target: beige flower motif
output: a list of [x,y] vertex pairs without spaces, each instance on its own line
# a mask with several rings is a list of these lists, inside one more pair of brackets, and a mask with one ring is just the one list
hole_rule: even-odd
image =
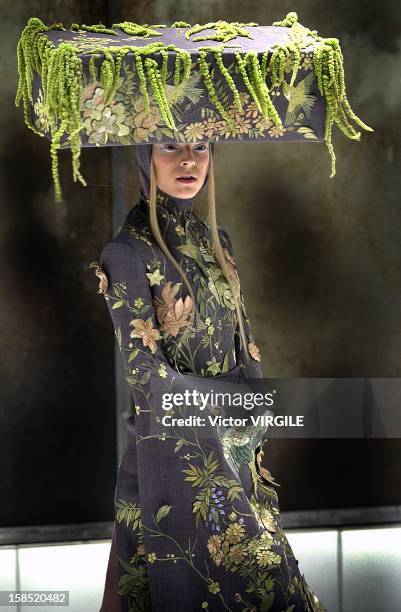
[[251,101],[246,107],[245,111],[245,115],[247,118],[256,119],[260,116],[260,111],[257,105],[254,101]]
[[141,96],[134,101],[133,106],[134,111],[130,116],[127,122],[133,130],[133,140],[136,142],[148,141],[154,132],[158,129],[158,125],[161,119],[160,112],[158,106],[150,104],[149,111],[146,109],[144,96]]
[[287,57],[284,63],[284,69],[285,73],[289,73],[293,71],[294,65],[294,61],[291,57]]
[[131,331],[130,336],[132,338],[142,338],[143,343],[144,347],[149,347],[152,353],[156,353],[156,340],[160,339],[161,336],[159,330],[153,327],[152,317],[149,317],[146,321],[142,319],[137,319],[131,320],[130,325],[132,325],[134,329]]
[[168,374],[167,369],[165,364],[161,364],[158,371],[159,376],[163,378],[166,378]]
[[208,540],[207,547],[211,555],[212,554],[216,554],[220,549],[221,551],[221,537],[218,535],[211,535]]
[[235,106],[231,106],[228,110],[228,114],[233,121],[234,125],[234,132],[228,124],[227,126],[227,132],[238,134],[247,134],[251,128],[251,120],[245,117],[244,111],[239,111]]
[[228,558],[231,563],[238,564],[242,562],[245,556],[246,548],[241,544],[237,544],[232,547],[231,548],[228,555]]
[[272,532],[276,532],[277,528],[274,521],[273,515],[265,508],[261,509],[260,515],[262,522],[266,529],[267,529]]
[[106,145],[109,140],[115,142],[122,137],[126,137],[129,133],[129,127],[125,124],[126,116],[123,104],[117,103],[114,100],[106,106],[105,104],[99,104],[92,111],[89,117],[85,119],[84,124],[85,130],[88,137],[88,142],[100,146]]
[[221,591],[219,584],[220,583],[216,581],[212,581],[210,585],[208,587],[209,592],[215,594]]
[[104,104],[104,89],[100,83],[96,82],[88,85],[83,89],[81,101],[82,109],[82,113],[84,118],[90,117],[92,113],[99,105]]
[[270,550],[259,550],[256,555],[258,566],[265,567],[269,565],[278,565],[281,561],[281,557],[277,554]]
[[216,554],[212,556],[212,559],[216,566],[222,565],[221,564],[224,559],[225,552],[221,550],[216,553]]
[[248,552],[252,554],[252,555],[256,555],[256,554],[259,549],[259,543],[254,539],[253,539],[248,542],[247,547]]
[[211,138],[218,130],[218,122],[216,118],[217,117],[210,117],[203,122],[204,133],[207,138]]
[[185,128],[184,133],[187,140],[195,141],[200,140],[203,138],[204,134],[204,125],[200,122],[189,123]]
[[95,272],[96,276],[100,279],[99,284],[99,288],[98,293],[101,293],[106,294],[108,287],[108,280],[106,275],[102,269],[99,263],[94,261],[89,266],[89,268],[95,267],[96,268]]
[[215,355],[214,357],[213,355],[212,360],[206,362],[208,365],[207,371],[210,371],[212,374],[214,376],[221,372],[220,362],[218,362],[217,363]]
[[270,128],[273,124],[272,120],[270,119],[265,119],[261,114],[257,120],[256,120],[254,125],[258,130],[263,131]]
[[150,286],[156,285],[160,285],[160,283],[164,278],[164,276],[160,274],[160,269],[156,269],[154,272],[150,273],[146,273],[146,275],[149,279],[150,283]]
[[260,350],[254,342],[249,342],[248,345],[248,349],[249,353],[253,359],[259,362],[260,362],[261,358]]
[[170,280],[164,287],[162,291],[162,302],[154,301],[155,310],[157,319],[160,324],[160,330],[166,332],[167,335],[177,336],[181,328],[190,324],[190,315],[193,304],[190,296],[187,295],[184,302],[182,298],[176,299],[176,295],[179,289],[180,283],[173,285]]
[[264,527],[270,532],[277,532],[277,528],[272,513],[261,503],[253,496],[252,496],[251,500],[251,504],[255,511],[259,520]]
[[305,70],[310,70],[314,67],[313,56],[314,55],[308,55],[303,59],[302,66]]
[[225,533],[225,537],[227,541],[231,544],[235,544],[239,543],[244,536],[245,534],[245,530],[238,522],[232,524],[226,529]]
[[277,138],[283,136],[284,132],[283,130],[280,130],[280,128],[276,126],[274,126],[270,129],[269,130],[269,136]]
[[43,94],[42,89],[39,89],[38,96],[34,105],[34,111],[37,117],[35,121],[35,126],[40,130],[46,132],[50,132],[50,124],[48,115],[45,110],[45,103]]

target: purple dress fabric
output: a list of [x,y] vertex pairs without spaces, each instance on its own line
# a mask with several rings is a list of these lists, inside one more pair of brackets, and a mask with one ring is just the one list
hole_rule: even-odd
[[[157,201],[159,227],[170,251],[190,280],[196,299],[197,311],[191,332],[180,346],[176,343],[189,324],[191,298],[181,277],[153,238],[149,218],[149,171],[151,144],[137,147],[141,186],[141,199],[130,211],[117,236],[103,247],[100,263],[108,282],[105,297],[123,360],[132,397],[132,411],[127,420],[127,445],[119,467],[115,495],[115,525],[119,596],[123,612],[189,612],[197,610],[251,612],[270,610],[280,612],[325,611],[323,605],[307,585],[282,528],[275,479],[257,463],[258,452],[267,436],[263,429],[212,426],[206,416],[224,416],[226,408],[209,402],[202,415],[206,423],[204,427],[163,425],[163,416],[177,417],[190,415],[189,405],[162,410],[160,392],[209,391],[247,389],[246,377],[264,377],[258,356],[253,350],[254,358],[247,359],[242,346],[233,298],[212,250],[209,226],[194,212],[193,200],[176,199],[159,191]],[[220,238],[228,263],[235,267],[231,241],[227,232],[219,226]],[[243,298],[241,294],[247,339],[255,346]]]

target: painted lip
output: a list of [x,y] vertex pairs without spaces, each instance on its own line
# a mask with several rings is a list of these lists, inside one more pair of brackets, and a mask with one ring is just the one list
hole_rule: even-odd
[[195,177],[191,177],[190,176],[186,177],[179,177],[175,180],[177,180],[183,183],[192,183],[196,181],[197,179]]

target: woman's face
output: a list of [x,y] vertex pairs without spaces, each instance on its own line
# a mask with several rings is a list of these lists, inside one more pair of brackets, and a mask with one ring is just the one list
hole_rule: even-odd
[[[209,143],[198,142],[200,143],[188,144],[176,143],[154,144],[152,147],[152,154],[155,170],[157,185],[160,190],[172,197],[188,199],[192,198],[196,195],[203,185],[207,174],[209,161]],[[193,180],[187,179],[193,176]]]

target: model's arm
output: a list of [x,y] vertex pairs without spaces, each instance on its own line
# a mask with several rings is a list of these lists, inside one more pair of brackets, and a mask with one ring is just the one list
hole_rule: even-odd
[[[108,286],[105,296],[114,327],[115,334],[124,362],[127,375],[126,379],[131,388],[137,415],[141,410],[148,411],[152,408],[150,404],[154,399],[151,391],[153,383],[153,390],[174,393],[197,390],[205,394],[212,388],[214,392],[249,393],[250,389],[243,381],[240,385],[230,379],[229,373],[206,378],[182,373],[172,367],[161,347],[161,336],[158,328],[146,266],[140,249],[134,241],[128,243],[115,239],[106,244],[101,254],[101,267],[108,280]],[[218,401],[214,405],[223,406]],[[160,411],[159,401],[156,409]],[[201,416],[206,416],[206,409]],[[165,415],[165,411],[158,414]]]

